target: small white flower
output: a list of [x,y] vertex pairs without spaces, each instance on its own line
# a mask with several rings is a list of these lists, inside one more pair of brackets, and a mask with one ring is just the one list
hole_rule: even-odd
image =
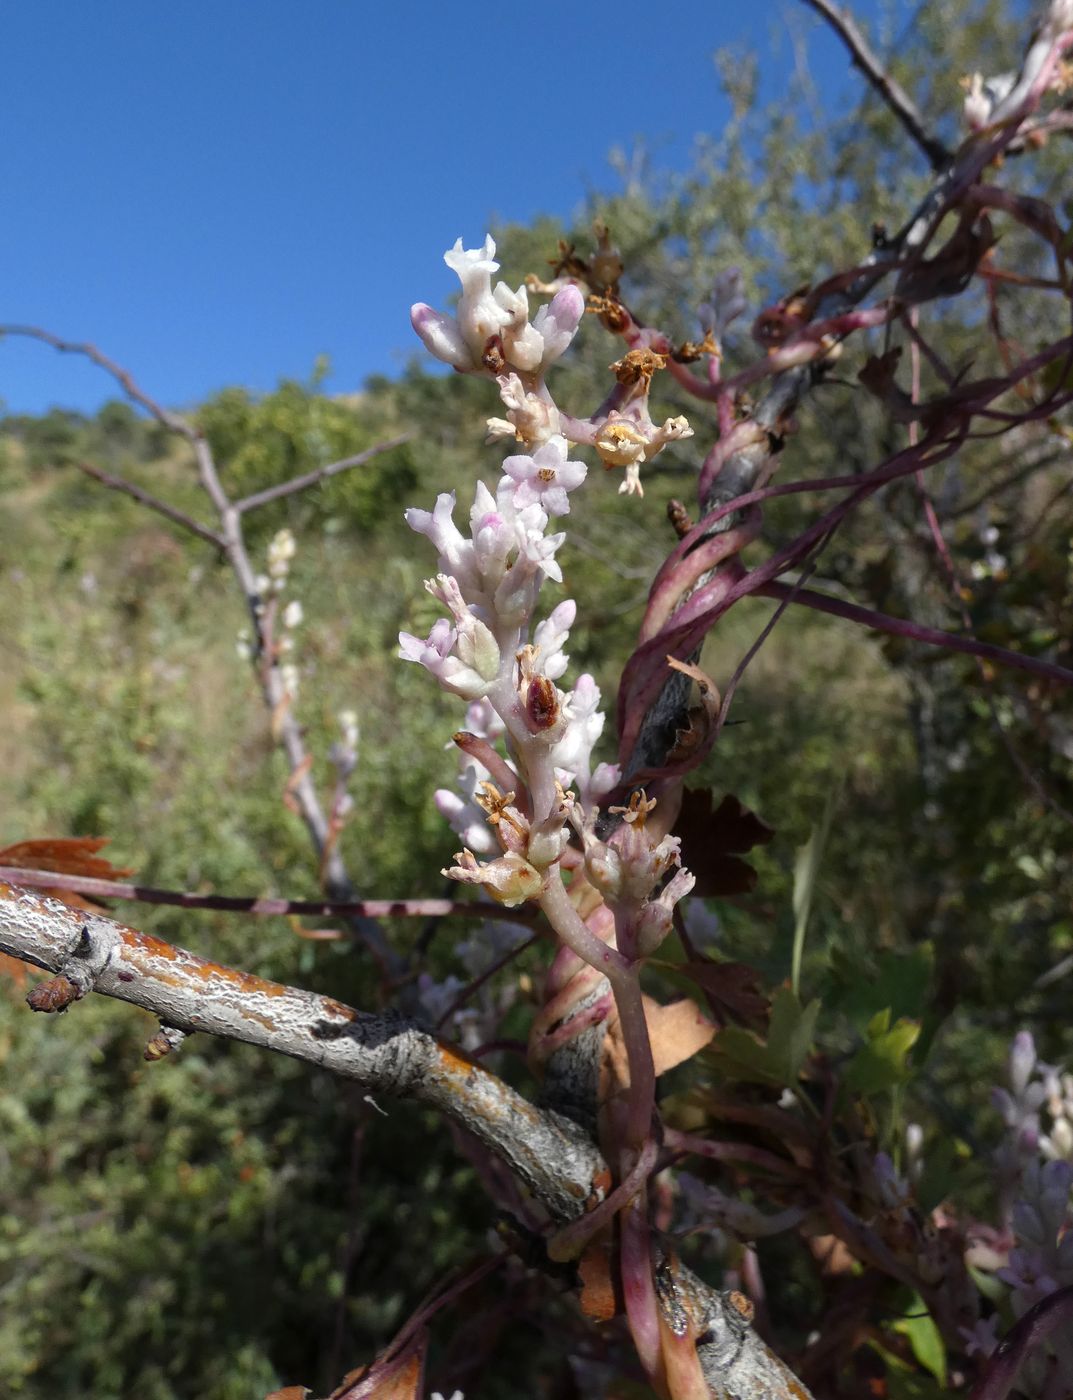
[[582,484],[587,472],[586,464],[568,460],[568,448],[565,438],[556,434],[535,450],[531,456],[521,455],[509,457],[503,463],[504,474],[514,483],[513,504],[520,510],[538,502],[549,516],[561,516],[570,512],[568,493]]
[[431,354],[462,371],[490,368],[493,355],[525,374],[541,373],[568,348],[584,313],[584,297],[572,283],[560,289],[549,305],[540,309],[533,323],[529,322],[528,291],[524,285],[514,291],[501,281],[493,289],[490,276],[500,268],[494,257],[496,245],[489,235],[480,249],[464,249],[460,238],[443,258],[460,279],[462,291],[456,316],[450,317],[421,302],[411,307],[411,323]]
[[357,712],[352,709],[346,709],[339,712],[337,719],[345,746],[351,750],[356,749],[359,736],[359,725]]
[[295,538],[291,530],[284,528],[277,532],[270,543],[267,550],[268,573],[273,580],[280,580],[285,578],[297,549]]
[[284,608],[282,616],[283,625],[288,629],[292,629],[300,625],[303,620],[304,614],[301,602],[294,598]]
[[283,689],[292,701],[297,697],[299,688],[299,671],[297,666],[291,663],[287,663],[280,667],[280,676]]

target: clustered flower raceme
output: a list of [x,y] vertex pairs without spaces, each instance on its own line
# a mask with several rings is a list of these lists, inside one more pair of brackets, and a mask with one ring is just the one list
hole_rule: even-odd
[[[564,351],[580,320],[584,302],[577,288],[565,285],[529,326],[524,292],[491,285],[494,245],[489,238],[480,252],[465,252],[459,243],[446,259],[464,285],[457,318],[446,317],[421,304],[413,309],[414,326],[433,352],[462,370],[487,369],[491,341],[511,371],[498,377],[511,415],[506,427],[533,449],[507,457],[494,494],[482,481],[476,486],[466,534],[454,522],[455,494],[442,493],[431,512],[412,507],[405,519],[436,546],[439,572],[425,587],[447,610],[424,639],[400,633],[400,656],[424,666],[444,689],[468,702],[466,731],[455,737],[462,753],[458,793],[437,791],[436,805],[466,844],[446,874],[461,882],[480,885],[508,907],[536,898],[568,847],[567,822],[580,834],[590,864],[589,877],[600,888],[639,956],[649,954],[670,930],[673,906],[691,887],[694,879],[681,869],[665,884],[667,874],[680,863],[677,840],[645,833],[645,818],[654,803],[634,802],[619,830],[605,844],[594,836],[599,801],[619,780],[616,766],[593,764],[593,750],[604,728],[599,689],[591,676],[582,675],[571,691],[558,686],[569,664],[565,649],[577,610],[573,600],[562,600],[543,621],[535,621],[538,599],[544,580],[563,581],[556,555],[566,535],[551,531],[552,520],[570,513],[570,496],[585,480],[587,467],[573,459],[542,380],[543,370]],[[646,395],[652,357],[645,352],[617,377],[633,386],[619,402]],[[668,430],[686,436],[688,424]]]
[[[624,818],[606,843],[596,837],[591,816],[581,831],[585,844],[585,865],[589,881],[599,890],[615,916],[618,946],[630,955],[648,956],[656,950],[671,931],[675,904],[692,890],[696,877],[681,867],[679,838],[667,834],[655,840],[646,829],[646,820],[657,804],[635,793],[628,808],[611,808]],[[665,876],[676,866],[674,875],[664,884]]]
[[[545,382],[546,371],[562,356],[576,333],[585,310],[584,284],[575,279],[556,278],[552,300],[529,321],[528,291],[524,285],[514,292],[502,281],[492,286],[491,274],[498,270],[494,241],[489,236],[480,250],[464,250],[460,238],[444,258],[461,282],[462,290],[456,314],[452,316],[419,302],[410,309],[413,326],[432,355],[461,372],[494,376],[507,414],[487,420],[488,442],[510,438],[539,452],[562,439],[593,446],[607,468],[624,467],[626,475],[619,491],[641,495],[640,467],[670,443],[693,435],[686,418],[674,415],[658,425],[649,417],[648,398],[652,375],[665,364],[665,357],[643,343],[637,345],[611,367],[619,383],[591,420],[575,420],[561,414]],[[726,287],[715,289],[716,309],[708,308],[721,330],[744,306],[740,293],[740,273],[732,269]]]
[[[277,661],[294,651],[294,631],[305,620],[301,600],[293,598],[280,608],[280,601],[298,548],[292,530],[284,528],[276,533],[269,543],[266,555],[266,571],[257,575],[254,582],[257,597],[256,608],[258,618],[263,620],[269,603],[282,625],[282,633],[274,638],[273,649]],[[291,660],[281,660],[279,671],[282,687],[292,702],[297,698],[300,677],[298,667]],[[236,652],[240,659],[248,661],[254,657],[254,644],[248,628],[242,628],[236,636]]]
[[[996,1172],[1009,1202],[1005,1227],[990,1245],[986,1242],[970,1251],[970,1262],[990,1272],[1009,1289],[1009,1305],[1015,1317],[1022,1317],[1031,1307],[1060,1288],[1073,1285],[1073,1076],[1038,1060],[1033,1037],[1025,1030],[1014,1036],[1007,1062],[1007,1086],[992,1089],[992,1102],[1003,1118],[1007,1134],[995,1155]],[[965,1335],[969,1348],[988,1356],[996,1344],[993,1318]],[[1066,1383],[1073,1386],[1073,1351],[1059,1345],[1056,1349],[1058,1365]],[[1022,1375],[1021,1386],[1034,1394],[1043,1376]],[[1050,1119],[1050,1132],[1044,1132],[1040,1112],[1046,1109]]]

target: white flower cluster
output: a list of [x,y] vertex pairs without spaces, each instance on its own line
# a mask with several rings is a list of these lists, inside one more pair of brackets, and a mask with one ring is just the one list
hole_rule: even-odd
[[578,287],[568,284],[529,322],[528,294],[524,285],[513,292],[501,281],[493,289],[490,275],[498,270],[493,239],[488,235],[481,249],[465,250],[460,238],[443,259],[460,280],[462,289],[456,316],[446,315],[421,302],[410,308],[413,327],[433,356],[460,370],[487,369],[496,372],[509,368],[527,375],[541,375],[568,347],[584,314],[584,299]]

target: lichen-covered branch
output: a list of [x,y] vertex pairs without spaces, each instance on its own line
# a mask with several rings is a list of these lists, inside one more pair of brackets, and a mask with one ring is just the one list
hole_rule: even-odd
[[592,1141],[567,1119],[539,1110],[474,1061],[396,1013],[363,1013],[325,996],[279,984],[205,959],[100,915],[90,915],[32,891],[0,883],[0,950],[40,966],[73,984],[72,1002],[92,990],[136,1005],[183,1032],[199,1031],[277,1051],[357,1081],[372,1092],[419,1099],[465,1127],[506,1162],[556,1218],[572,1218],[599,1187],[604,1162]]
[[[361,1084],[371,1092],[416,1100],[437,1110],[468,1131],[507,1165],[558,1222],[570,1222],[598,1204],[611,1185],[611,1172],[587,1130],[555,1111],[538,1108],[471,1058],[398,1013],[363,1013],[328,997],[277,983],[205,959],[101,915],[89,915],[37,892],[0,882],[0,950],[54,974],[30,994],[30,1005],[41,1011],[61,1011],[94,991],[129,1003],[157,1016],[166,1033],[151,1040],[147,1057],[159,1059],[182,1034],[198,1031],[280,1052]],[[751,1306],[740,1293],[712,1290],[657,1244],[656,1273],[661,1313],[668,1335],[691,1348],[713,1400],[809,1400],[808,1393],[751,1328]]]

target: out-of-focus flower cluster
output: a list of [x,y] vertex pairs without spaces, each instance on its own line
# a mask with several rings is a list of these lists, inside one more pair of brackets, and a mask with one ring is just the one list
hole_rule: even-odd
[[[297,698],[300,677],[299,668],[289,657],[295,647],[294,632],[305,619],[301,600],[294,598],[282,605],[282,597],[297,550],[297,544],[291,529],[278,530],[269,543],[266,555],[266,571],[257,575],[254,581],[256,596],[255,606],[258,618],[263,622],[269,606],[279,625],[279,632],[272,640],[273,656],[280,662],[279,671],[282,688],[291,701]],[[248,661],[255,656],[255,647],[249,628],[242,628],[236,636],[236,652],[240,659]]]
[[453,974],[438,982],[425,972],[418,980],[418,1000],[432,1026],[450,1029],[465,1050],[472,1052],[496,1037],[503,1018],[517,1000],[520,988],[516,979],[484,982],[457,1010],[451,1010],[470,982],[479,978],[497,962],[515,949],[530,936],[530,930],[523,925],[508,923],[485,923],[467,938],[455,945],[454,951],[468,976],[465,980]]
[[[1073,1075],[1039,1061],[1031,1033],[1023,1031],[1014,1036],[1007,1062],[1007,1085],[992,1090],[992,1103],[1002,1117],[1007,1132],[995,1156],[996,1175],[1006,1204],[1005,1230],[990,1243],[969,1253],[970,1262],[992,1271],[1009,1289],[1009,1305],[1016,1318],[1057,1289],[1073,1285]],[[1045,1359],[1042,1352],[1021,1376],[1019,1386],[1032,1395],[1044,1384]],[[1073,1351],[1067,1341],[1053,1344],[1058,1365],[1067,1385],[1073,1385]],[[986,1355],[989,1335],[979,1329],[967,1341]]]

